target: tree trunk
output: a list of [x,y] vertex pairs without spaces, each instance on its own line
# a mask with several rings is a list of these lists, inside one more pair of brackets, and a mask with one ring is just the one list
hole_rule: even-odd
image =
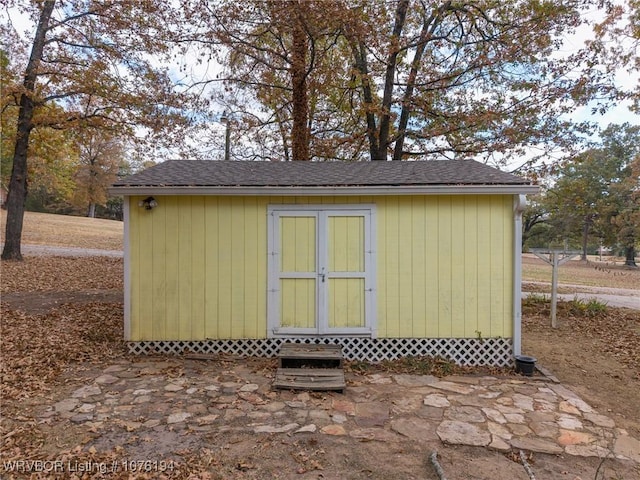
[[[284,161],[290,161],[291,157],[289,149],[288,138],[288,132],[285,126],[285,122],[283,121],[279,112],[276,112],[276,117],[278,128],[282,142],[283,149],[284,155]],[[282,161],[282,159],[279,160]]]
[[27,156],[30,134],[33,128],[33,118],[35,103],[33,98],[37,76],[37,70],[42,58],[48,26],[56,0],[46,0],[42,7],[28,64],[26,69],[23,83],[24,91],[21,96],[17,125],[16,139],[11,177],[6,205],[7,209],[7,217],[4,248],[2,254],[2,260],[22,260],[21,247],[21,240],[26,196],[27,192]]
[[635,248],[634,246],[630,246],[625,248],[625,252],[626,256],[625,261],[625,265],[628,266],[637,267],[637,265],[635,261]]
[[393,98],[393,93],[400,38],[405,23],[409,0],[400,0],[396,9],[394,26],[391,39],[390,52],[387,62],[386,68],[381,117],[379,129],[378,148],[376,155],[372,160],[387,161],[387,148],[391,142],[389,138],[391,129],[391,109]]
[[402,156],[406,131],[411,111],[410,107],[413,94],[414,87],[422,57],[426,44],[426,36],[428,25],[424,24],[421,36],[421,41],[416,48],[404,95],[403,94],[401,113],[398,126],[398,131],[393,154],[393,160],[398,161],[402,160]]
[[432,36],[435,29],[439,24],[442,13],[452,5],[450,1],[435,10],[429,17],[424,19],[419,41],[416,48],[402,101],[401,113],[398,125],[398,131],[393,154],[393,160],[398,161],[402,160],[403,150],[406,131],[411,111],[411,106],[415,84],[422,61],[422,59],[428,40]]
[[95,218],[96,210],[96,204],[92,202],[89,205],[87,215],[87,217],[91,218]]
[[307,58],[308,40],[298,12],[294,21],[292,36],[293,38],[291,70],[293,95],[292,104],[293,110],[292,143],[292,152],[293,160],[301,160],[305,161],[310,159],[309,142],[309,131],[308,127],[309,115],[307,76]]
[[349,41],[354,59],[355,66],[361,77],[361,82],[363,94],[363,100],[367,125],[367,136],[369,147],[370,161],[377,157],[378,147],[378,135],[374,110],[373,97],[373,92],[369,75],[367,56],[367,51],[365,46],[362,41],[358,41],[354,35],[347,33],[346,37]]
[[587,260],[587,256],[588,236],[590,231],[590,227],[593,219],[591,215],[586,215],[584,220],[582,236],[582,249],[581,260],[585,261]]

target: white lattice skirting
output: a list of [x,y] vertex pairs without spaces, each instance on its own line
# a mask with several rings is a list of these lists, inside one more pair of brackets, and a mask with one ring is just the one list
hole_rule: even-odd
[[276,355],[282,343],[289,342],[312,344],[342,344],[344,357],[350,360],[362,360],[377,362],[411,356],[441,356],[459,365],[470,366],[511,366],[513,362],[512,339],[502,338],[479,339],[473,338],[451,338],[437,339],[415,338],[382,338],[332,337],[313,338],[305,337],[288,338],[186,341],[154,341],[128,342],[129,352],[136,354],[181,354],[186,352],[211,354],[228,353],[243,356],[272,357]]

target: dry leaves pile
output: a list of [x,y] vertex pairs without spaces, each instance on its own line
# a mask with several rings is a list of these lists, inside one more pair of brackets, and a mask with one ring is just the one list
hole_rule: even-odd
[[[63,304],[53,309],[44,308],[44,314],[29,314],[11,307],[4,301],[1,308],[0,367],[0,396],[3,401],[4,420],[0,425],[3,447],[3,460],[44,459],[50,456],[41,450],[46,435],[39,426],[40,422],[25,405],[56,393],[67,372],[72,377],[92,364],[123,355],[122,304],[108,303]],[[39,292],[65,293],[93,289],[122,289],[123,266],[121,259],[103,258],[87,258],[28,257],[22,262],[2,262],[2,293],[35,292],[26,296],[27,305],[42,302]],[[86,458],[92,452],[81,453],[76,448],[56,452],[55,459],[63,461]]]
[[385,372],[403,374],[426,375],[432,375],[438,377],[443,377],[451,375],[487,375],[498,376],[515,375],[514,369],[509,367],[480,366],[474,367],[457,365],[452,361],[441,357],[419,356],[409,356],[393,360],[384,360],[379,363],[373,363],[362,361],[352,361],[346,362],[346,369],[357,374],[368,374],[376,372]]
[[44,315],[29,315],[20,311],[10,310],[3,303],[2,310],[2,336],[0,342],[2,357],[0,364],[1,384],[1,395],[3,399],[22,399],[54,389],[58,375],[70,366],[80,366],[124,355],[122,304],[112,304],[90,303],[81,305],[67,304],[55,309]]
[[[597,302],[570,301],[572,302],[558,302],[557,315],[561,320],[559,332],[567,333],[578,342],[585,338],[591,343],[596,343],[598,352],[605,352],[614,357],[621,363],[634,370],[636,377],[640,380],[640,313],[629,309],[608,308]],[[550,325],[550,301],[531,297],[523,302],[523,322],[529,332],[549,331]]]
[[[105,303],[64,304],[43,314],[31,315],[19,310],[13,310],[3,302],[2,307],[2,335],[0,347],[2,358],[0,369],[2,376],[2,396],[6,399],[24,398],[54,387],[57,375],[69,366],[122,354],[123,348],[123,313],[121,304]],[[23,262],[3,261],[1,291],[5,293],[20,292],[70,292],[96,289],[105,290],[122,289],[123,279],[123,259],[103,257],[27,257]],[[30,302],[38,302],[38,295],[34,294]]]
[[66,292],[73,291],[82,291],[94,289],[110,290],[123,288],[123,262],[122,258],[98,257],[26,257],[23,262],[7,261],[1,261],[2,277],[1,292],[54,291]]

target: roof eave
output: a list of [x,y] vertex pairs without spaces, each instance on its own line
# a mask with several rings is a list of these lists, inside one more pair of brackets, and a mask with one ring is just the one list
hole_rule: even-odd
[[432,195],[455,194],[469,195],[496,194],[537,194],[540,188],[536,185],[524,184],[487,184],[477,185],[428,185],[374,186],[301,186],[294,187],[272,186],[113,186],[108,190],[110,195],[114,196],[145,195],[209,195],[232,196],[329,196],[334,195],[349,196],[372,195]]

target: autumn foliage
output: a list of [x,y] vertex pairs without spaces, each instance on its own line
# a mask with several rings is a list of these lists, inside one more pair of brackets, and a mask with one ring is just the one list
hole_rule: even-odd
[[224,68],[211,82],[224,82],[225,88],[218,98],[234,111],[241,130],[253,132],[254,148],[237,153],[250,159],[256,150],[272,160],[306,159],[288,152],[299,149],[298,143],[308,141],[311,159],[371,160],[444,159],[473,157],[498,160],[522,154],[524,148],[540,147],[542,156],[556,148],[570,149],[587,126],[561,116],[597,97],[602,101],[614,95],[608,70],[598,68],[593,52],[586,48],[567,55],[557,53],[565,38],[587,22],[583,14],[594,2],[553,3],[524,0],[513,2],[482,2],[356,1],[327,0],[303,2],[293,1],[223,1],[215,8],[203,8],[201,2],[187,2],[198,19],[192,33],[204,55],[215,55]]
[[[638,70],[638,1],[629,0],[623,5],[595,0],[560,2],[480,0],[475,2],[400,0],[217,0],[86,2],[82,0],[48,0],[28,2],[2,0],[6,12],[18,12],[32,19],[34,30],[25,37],[8,18],[0,24],[2,80],[2,142],[3,186],[9,190],[7,231],[3,257],[19,259],[23,209],[27,191],[53,196],[53,202],[83,204],[90,216],[105,197],[104,189],[117,172],[127,173],[114,159],[81,156],[84,139],[101,137],[122,156],[142,164],[167,158],[216,158],[221,136],[212,129],[226,110],[232,159],[284,161],[293,160],[419,160],[473,158],[502,165],[511,160],[521,167],[559,153],[564,157],[579,151],[594,125],[571,116],[579,106],[602,112],[615,100],[637,101],[638,90],[624,91],[614,84],[615,69],[625,65],[631,72]],[[586,44],[568,45],[576,31],[592,31],[593,39]],[[604,16],[595,21],[588,14],[598,9]],[[77,171],[68,176],[68,159]]]

